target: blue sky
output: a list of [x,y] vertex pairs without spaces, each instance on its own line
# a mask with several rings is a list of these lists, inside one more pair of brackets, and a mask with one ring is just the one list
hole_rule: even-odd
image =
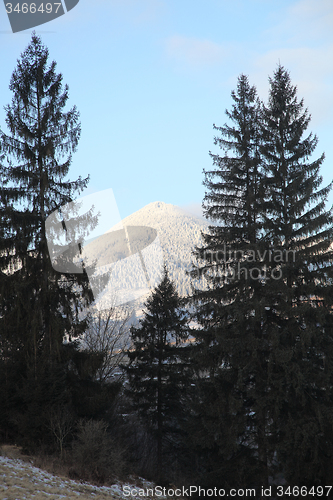
[[[225,109],[230,109],[232,102],[230,91],[236,88],[238,75],[246,73],[252,85],[256,85],[260,97],[266,101],[268,93],[268,76],[272,76],[279,61],[289,70],[293,84],[297,85],[299,98],[303,98],[313,118],[308,129],[318,135],[319,142],[313,159],[325,152],[326,158],[322,171],[325,185],[333,178],[333,74],[333,2],[329,0],[227,0],[80,0],[79,4],[64,16],[36,28],[36,32],[49,49],[50,60],[55,60],[70,90],[69,106],[76,105],[81,115],[82,133],[78,149],[74,156],[70,175],[71,179],[90,174],[90,184],[86,194],[109,188],[113,190],[122,219],[152,201],[164,201],[198,212],[204,195],[202,170],[211,168],[210,150],[215,152],[213,123],[221,127],[227,120]],[[10,102],[11,96],[8,86],[17,59],[29,43],[32,30],[12,34],[3,4],[0,4],[0,127],[6,132],[4,106]],[[331,195],[329,205],[333,203]]]

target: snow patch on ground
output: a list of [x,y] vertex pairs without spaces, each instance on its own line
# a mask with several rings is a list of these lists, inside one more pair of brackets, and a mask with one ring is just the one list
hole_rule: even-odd
[[[0,500],[55,500],[64,499],[71,500],[77,498],[85,500],[92,499],[100,500],[110,498],[115,500],[124,499],[136,500],[144,498],[139,493],[139,488],[144,489],[153,489],[155,485],[140,478],[140,487],[134,484],[118,482],[111,486],[102,486],[100,487],[85,483],[59,477],[44,471],[24,461],[0,456]],[[125,495],[124,487],[128,485],[127,492],[137,490],[138,495]],[[158,497],[164,499],[162,495]]]

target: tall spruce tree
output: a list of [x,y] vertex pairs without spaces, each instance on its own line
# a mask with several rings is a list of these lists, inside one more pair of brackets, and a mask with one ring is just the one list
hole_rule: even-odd
[[[196,290],[193,298],[196,304],[196,318],[201,328],[197,333],[197,353],[194,359],[198,366],[200,399],[196,406],[196,441],[204,450],[207,464],[205,478],[206,482],[233,485],[268,485],[269,478],[280,472],[293,484],[326,483],[330,481],[330,461],[332,441],[332,295],[331,291],[332,275],[330,246],[332,235],[332,214],[325,211],[325,202],[331,186],[320,190],[321,178],[318,172],[324,156],[313,162],[307,162],[317,144],[317,137],[302,138],[310,120],[302,101],[298,102],[287,71],[280,65],[270,82],[269,106],[260,105],[255,108],[255,133],[249,136],[256,147],[251,149],[257,170],[247,170],[244,127],[245,102],[253,102],[243,86],[244,99],[239,99],[229,115],[237,125],[232,131],[233,141],[218,141],[222,147],[233,145],[234,158],[213,156],[218,168],[206,174],[205,186],[209,189],[205,197],[206,215],[221,223],[204,236],[204,247],[197,249],[198,267],[192,274],[205,276],[205,287]],[[246,171],[256,187],[256,218],[252,218],[252,240],[244,220],[251,220],[250,189],[238,187]],[[223,135],[230,135],[231,128],[220,128]],[[243,172],[235,176],[235,165]],[[238,90],[240,96],[240,83],[245,78],[240,76]]]
[[[247,76],[243,74],[238,78],[237,91],[232,91],[231,95],[234,102],[231,112],[227,110],[225,112],[228,118],[233,122],[234,126],[226,124],[222,127],[212,126],[221,133],[222,137],[215,137],[214,143],[220,147],[225,153],[223,157],[217,154],[210,153],[213,163],[218,169],[206,171],[204,184],[207,189],[203,204],[206,218],[219,222],[220,226],[210,226],[210,234],[204,236],[204,243],[221,247],[221,235],[223,241],[244,244],[257,242],[260,226],[260,205],[259,198],[261,187],[260,178],[261,178],[259,150],[259,127],[258,123],[259,103],[255,86],[250,86]],[[233,152],[234,156],[228,157],[229,150]]]
[[202,275],[205,286],[197,289],[193,297],[196,307],[195,316],[200,328],[196,333],[197,345],[194,360],[198,367],[199,404],[195,402],[198,433],[194,433],[194,440],[205,449],[205,477],[201,480],[209,483],[232,487],[243,484],[267,484],[267,453],[260,423],[262,419],[264,390],[261,384],[264,369],[262,361],[266,347],[261,327],[263,288],[262,265],[259,259],[267,244],[262,231],[263,218],[262,211],[264,187],[260,156],[259,103],[255,87],[250,87],[247,76],[241,75],[238,80],[237,91],[231,93],[234,103],[231,112],[225,111],[234,126],[214,127],[222,133],[222,138],[215,138],[215,142],[224,150],[224,155],[211,154],[216,169],[206,172],[204,184],[207,189],[203,205],[206,217],[218,224],[209,226],[209,234],[203,234],[203,247],[196,250],[198,261],[194,276]]
[[[69,202],[86,187],[89,178],[72,181],[67,179],[73,153],[76,149],[80,135],[79,114],[75,106],[68,111],[64,111],[68,98],[68,86],[63,87],[61,74],[56,74],[56,62],[48,63],[48,50],[42,43],[39,37],[33,34],[30,44],[20,57],[10,82],[10,89],[13,93],[12,101],[5,109],[9,134],[0,131],[1,178],[0,193],[1,198],[0,215],[0,288],[1,301],[0,306],[1,373],[7,413],[20,404],[27,415],[27,406],[33,399],[33,391],[39,394],[34,412],[37,419],[41,413],[39,404],[52,404],[52,397],[59,401],[65,390],[62,363],[68,364],[69,349],[64,353],[66,336],[77,337],[86,329],[85,321],[79,318],[79,311],[92,299],[85,274],[62,274],[53,270],[47,246],[45,222],[49,214],[62,205]],[[18,422],[19,418],[7,417],[7,421]],[[37,382],[46,385],[37,389]],[[94,218],[88,218],[90,224],[94,224]]]
[[270,80],[269,102],[262,109],[262,140],[261,153],[267,188],[264,229],[276,256],[273,263],[266,260],[267,269],[272,273],[272,267],[277,266],[276,279],[267,280],[265,284],[266,313],[263,319],[266,335],[269,339],[270,353],[267,358],[268,386],[271,396],[271,401],[267,417],[272,423],[270,430],[274,437],[279,459],[289,482],[296,485],[330,484],[333,479],[333,472],[330,464],[333,456],[333,416],[332,403],[333,373],[332,256],[332,212],[326,210],[325,205],[333,183],[322,189],[322,178],[318,172],[324,160],[324,154],[314,161],[309,160],[318,143],[317,137],[311,133],[304,137],[311,118],[302,100],[297,100],[297,88],[292,85],[289,72],[280,64]]
[[145,304],[146,311],[139,327],[131,327],[131,337],[133,346],[128,352],[130,363],[126,370],[130,388],[128,393],[133,403],[134,408],[156,438],[157,448],[157,476],[159,481],[165,480],[166,466],[167,462],[165,452],[169,444],[173,441],[172,437],[180,431],[181,427],[180,422],[185,388],[188,381],[184,368],[188,363],[186,359],[186,347],[181,345],[188,337],[187,315],[173,283],[170,279],[166,268],[164,268],[164,275],[160,284],[155,288]]

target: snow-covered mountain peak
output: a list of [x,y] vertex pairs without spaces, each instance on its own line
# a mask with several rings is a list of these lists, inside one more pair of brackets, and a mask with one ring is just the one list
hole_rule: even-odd
[[199,226],[203,228],[207,228],[208,224],[205,220],[180,208],[180,207],[168,203],[157,201],[149,204],[140,209],[124,219],[119,223],[108,230],[113,231],[122,227],[122,226],[135,225],[150,226],[155,228],[161,230],[160,225],[173,227],[173,231],[178,230],[182,227],[186,229],[186,226]]
[[117,290],[118,296],[130,296],[137,297],[145,295],[156,285],[160,275],[157,267],[162,269],[163,261],[168,268],[170,277],[175,283],[179,294],[183,296],[190,292],[190,279],[186,272],[191,269],[192,253],[195,247],[201,245],[201,232],[208,232],[208,223],[204,219],[188,213],[176,206],[158,201],[149,204],[127,217],[107,231],[103,236],[86,246],[84,250],[89,260],[97,259],[99,268],[112,265],[112,270],[114,281],[108,288],[110,293],[111,287]]

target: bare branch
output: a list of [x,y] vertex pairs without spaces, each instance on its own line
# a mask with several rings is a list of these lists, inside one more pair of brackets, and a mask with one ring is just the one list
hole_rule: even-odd
[[109,310],[92,312],[88,321],[88,328],[85,333],[83,341],[83,348],[91,352],[102,352],[104,355],[103,363],[96,373],[96,378],[102,382],[108,381],[111,379],[123,377],[122,372],[118,367],[126,362],[125,353],[125,349],[129,346],[130,336],[130,328],[132,321],[134,311],[128,308],[112,306]]

